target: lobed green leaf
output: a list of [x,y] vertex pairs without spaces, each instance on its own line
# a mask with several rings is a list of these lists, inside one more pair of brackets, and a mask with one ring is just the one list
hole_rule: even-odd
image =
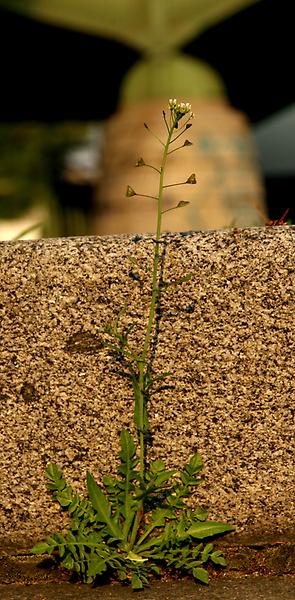
[[197,567],[193,569],[193,574],[194,578],[201,582],[205,584],[208,584],[209,582],[209,576],[207,570],[201,567]]
[[209,521],[207,522],[196,522],[187,530],[187,534],[197,539],[202,539],[213,536],[218,535],[232,531],[236,528],[228,524],[220,522]]
[[122,533],[120,528],[116,522],[111,516],[111,507],[109,501],[95,481],[92,475],[88,471],[87,476],[87,486],[90,499],[92,505],[96,513],[97,520],[105,523],[108,527],[110,532],[115,539],[122,539]]
[[225,559],[221,551],[214,551],[216,552],[212,552],[210,556],[210,560],[215,564],[217,565],[226,566],[227,564]]
[[36,554],[46,554],[44,553],[50,554],[53,552],[54,548],[55,547],[50,545],[46,542],[39,542],[35,544],[31,550],[31,553]]

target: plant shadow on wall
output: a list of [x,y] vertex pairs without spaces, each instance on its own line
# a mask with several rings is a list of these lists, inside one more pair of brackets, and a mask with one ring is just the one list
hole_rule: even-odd
[[[166,469],[162,459],[149,460],[147,449],[152,439],[148,410],[148,400],[153,390],[171,376],[171,372],[155,373],[152,366],[153,348],[157,331],[157,309],[160,297],[170,283],[162,283],[161,268],[164,249],[161,239],[162,216],[167,211],[163,209],[163,197],[165,189],[171,185],[196,184],[195,174],[191,174],[185,181],[166,185],[164,179],[166,162],[170,154],[192,144],[187,138],[181,145],[179,140],[191,126],[193,115],[190,104],[170,99],[168,117],[163,110],[163,118],[167,135],[165,142],[156,137],[163,149],[160,168],[148,164],[140,157],[135,166],[151,168],[156,171],[159,177],[158,196],[149,196],[157,204],[157,215],[151,283],[151,292],[148,318],[141,350],[134,349],[128,339],[132,328],[125,328],[122,322],[124,311],[113,322],[105,327],[105,342],[115,361],[119,361],[121,373],[128,378],[133,389],[135,436],[126,429],[121,430],[119,461],[116,476],[107,476],[98,484],[91,473],[87,474],[87,498],[82,498],[67,484],[60,467],[50,463],[45,471],[49,480],[48,487],[53,497],[68,514],[71,519],[66,534],[55,533],[45,541],[37,543],[31,551],[35,554],[54,554],[63,567],[77,574],[83,582],[97,584],[113,577],[137,591],[147,586],[152,577],[160,577],[168,572],[180,575],[188,575],[203,583],[208,583],[208,565],[226,566],[226,561],[221,551],[215,549],[212,541],[218,536],[234,530],[233,525],[208,520],[208,512],[203,507],[191,508],[187,501],[196,488],[202,481],[200,474],[204,465],[198,452],[178,471]],[[144,196],[128,185],[126,196]],[[189,274],[169,285],[185,282],[190,278]],[[182,200],[172,210],[182,207],[188,203]],[[143,125],[151,133],[148,124]]]

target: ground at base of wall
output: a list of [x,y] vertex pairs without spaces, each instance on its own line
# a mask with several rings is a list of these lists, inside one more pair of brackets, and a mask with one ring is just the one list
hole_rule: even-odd
[[[140,600],[174,600],[175,597],[202,600],[295,600],[295,535],[286,531],[283,535],[254,535],[232,534],[214,543],[224,552],[228,568],[210,572],[210,586],[198,585],[188,578],[168,577],[161,581],[153,581],[149,589],[140,592]],[[106,584],[95,587],[71,581],[70,573],[59,567],[51,556],[36,556],[31,554],[29,550],[36,540],[22,540],[22,543],[12,543],[2,537],[0,541],[0,600],[85,600],[91,600],[97,598],[101,600],[128,600],[135,597],[130,587],[115,583]]]
[[[191,581],[180,581],[156,583],[140,593],[140,600],[172,600],[176,597],[180,600],[286,600],[295,600],[295,576],[286,575],[280,576],[256,576],[255,575],[231,578],[220,578],[213,580],[207,587],[198,585]],[[102,586],[95,588],[86,585],[65,583],[45,583],[25,586],[20,584],[0,585],[0,595],[2,600],[130,600],[134,599],[136,593],[131,591],[130,587],[123,587],[119,584]]]

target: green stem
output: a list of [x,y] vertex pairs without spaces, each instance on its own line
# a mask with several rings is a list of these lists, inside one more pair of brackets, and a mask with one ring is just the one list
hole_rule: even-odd
[[177,182],[172,184],[168,184],[162,187],[165,188],[172,187],[180,185],[183,185],[187,183],[187,181],[183,181],[185,182]]
[[136,538],[138,530],[140,526],[141,521],[143,512],[143,502],[140,502],[136,513],[134,521],[130,539],[128,549],[131,550],[136,542]]
[[147,356],[149,348],[155,314],[159,294],[158,273],[160,258],[159,248],[161,233],[163,196],[165,167],[169,148],[174,129],[174,124],[173,122],[168,132],[167,140],[164,147],[160,169],[159,190],[157,200],[157,223],[153,263],[152,282],[152,292],[147,326],[143,349],[139,361],[139,391],[140,395],[139,400],[139,424],[140,456],[140,473],[142,477],[144,476],[145,460],[144,420],[145,396],[144,381]]
[[[141,479],[144,480],[146,452],[145,433],[147,430],[145,401],[146,399],[145,378],[147,366],[147,357],[149,349],[153,326],[159,294],[159,288],[158,275],[160,259],[160,253],[159,249],[161,233],[164,180],[165,167],[168,154],[169,147],[175,126],[175,121],[173,120],[168,131],[167,140],[164,147],[160,169],[159,188],[157,200],[157,221],[154,252],[152,278],[152,289],[148,320],[143,349],[138,359],[138,418],[136,422],[139,437],[140,453],[139,462]],[[133,524],[129,545],[131,549],[136,542],[136,538],[140,525],[143,513],[143,500],[139,504]]]

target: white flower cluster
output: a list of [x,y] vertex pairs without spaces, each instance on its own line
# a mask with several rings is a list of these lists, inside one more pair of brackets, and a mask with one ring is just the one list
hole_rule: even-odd
[[187,103],[182,102],[178,103],[176,98],[172,99],[173,98],[169,99],[169,108],[171,112],[174,116],[177,122],[178,121],[184,116],[184,115],[189,114],[189,118],[193,118],[194,114],[191,110],[191,104],[187,102]]
[[182,102],[181,103],[177,103],[177,99],[169,99],[169,106],[170,110],[175,110],[184,114],[191,112],[191,104]]

